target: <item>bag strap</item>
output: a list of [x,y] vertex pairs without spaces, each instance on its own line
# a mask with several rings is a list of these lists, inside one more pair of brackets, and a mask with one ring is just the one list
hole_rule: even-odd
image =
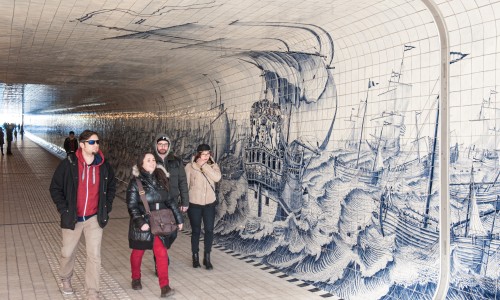
[[150,210],[149,205],[146,199],[145,194],[145,192],[142,183],[139,178],[136,178],[137,186],[138,186],[139,194],[145,208],[146,212],[149,216],[150,213]]
[[203,175],[207,181],[214,192],[215,193],[216,193],[214,188],[211,184],[209,180],[201,168],[200,166],[200,170]]

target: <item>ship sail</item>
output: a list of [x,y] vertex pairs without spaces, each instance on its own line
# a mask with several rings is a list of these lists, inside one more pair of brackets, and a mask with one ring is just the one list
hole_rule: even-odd
[[481,149],[479,155],[483,155],[482,151],[493,152],[499,150],[498,144],[499,140],[497,136],[498,128],[497,120],[500,120],[500,109],[496,107],[495,102],[495,96],[497,92],[491,89],[488,99],[483,99],[477,118],[470,120],[471,124],[471,128],[473,132],[480,132],[479,138],[473,143],[478,146],[479,149]]
[[471,208],[469,230],[469,236],[486,236],[486,231],[484,228],[479,215],[479,209],[476,200],[475,193],[476,195],[475,190],[471,193],[470,202],[471,200]]
[[210,124],[210,135],[209,142],[213,148],[214,157],[217,161],[221,158],[223,154],[229,150],[230,138],[230,127],[229,122],[226,111],[222,103],[218,108],[213,110],[218,114],[215,118]]
[[376,154],[373,170],[374,171],[382,170],[384,167],[382,155],[381,154],[382,152],[379,148]]
[[404,123],[405,119],[404,113],[410,101],[407,100],[411,98],[411,85],[398,82],[390,82],[391,86],[389,90],[379,95],[382,102],[383,103],[393,104],[388,109],[381,112],[378,115],[371,119],[375,126],[380,127],[384,126],[383,134],[380,139],[386,141],[386,149],[392,149],[395,151],[399,151],[400,136],[405,132],[406,128]]

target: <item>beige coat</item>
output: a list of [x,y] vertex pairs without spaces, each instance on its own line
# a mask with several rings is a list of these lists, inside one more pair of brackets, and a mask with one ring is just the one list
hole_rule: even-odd
[[190,163],[185,166],[185,169],[188,183],[189,193],[189,201],[191,204],[206,205],[213,203],[216,199],[215,193],[211,187],[215,187],[215,183],[220,181],[222,176],[219,166],[215,163],[211,165],[205,164],[201,167],[196,163],[192,159]]

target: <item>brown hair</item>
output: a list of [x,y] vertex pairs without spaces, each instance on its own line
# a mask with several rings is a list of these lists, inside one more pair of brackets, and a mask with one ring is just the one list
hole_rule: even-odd
[[[167,176],[163,170],[159,168],[155,168],[155,169],[152,174],[158,181],[163,188],[167,191],[169,191],[169,180]],[[147,172],[143,167],[143,165],[144,159],[147,154],[150,154],[154,156],[154,154],[150,152],[143,152],[139,157],[137,161],[137,165],[139,168],[141,172]]]
[[97,132],[93,131],[87,129],[82,132],[79,137],[79,142],[81,143],[87,141],[92,135],[96,135],[99,136]]

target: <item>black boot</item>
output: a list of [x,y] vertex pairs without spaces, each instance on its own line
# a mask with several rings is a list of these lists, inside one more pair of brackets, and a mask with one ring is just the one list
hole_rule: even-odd
[[204,253],[203,265],[205,266],[207,270],[209,270],[213,269],[213,265],[211,264],[210,257],[210,253]]
[[133,290],[141,290],[142,288],[141,279],[133,279],[131,285]]
[[199,258],[199,254],[197,253],[193,253],[192,256],[193,264],[193,268],[198,268],[200,267]]
[[169,297],[170,296],[174,294],[175,294],[175,290],[169,287],[169,285],[162,287],[161,288],[161,293],[160,297],[163,298]]

